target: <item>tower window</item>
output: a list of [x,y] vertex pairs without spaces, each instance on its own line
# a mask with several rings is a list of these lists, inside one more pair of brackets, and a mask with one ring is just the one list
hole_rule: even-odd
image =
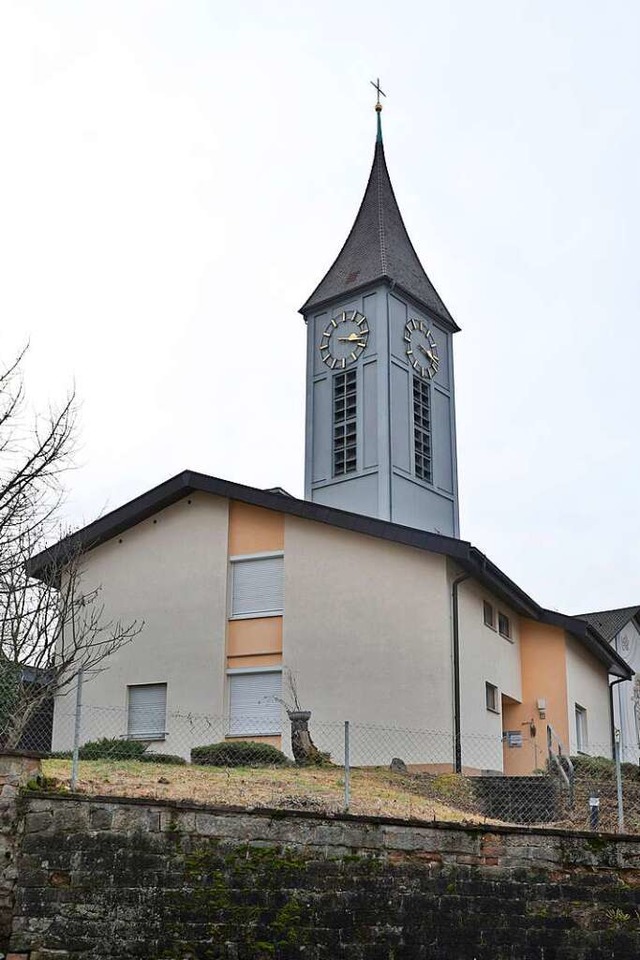
[[356,371],[352,370],[335,376],[333,382],[333,475],[337,476],[356,471],[357,467],[356,450],[357,435],[356,430],[357,390],[356,379]]
[[414,463],[416,476],[428,482],[432,482],[431,422],[430,398],[429,385],[415,376],[413,382],[414,447]]

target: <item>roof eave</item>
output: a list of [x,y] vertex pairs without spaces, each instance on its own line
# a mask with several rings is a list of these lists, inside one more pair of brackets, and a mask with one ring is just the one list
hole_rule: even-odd
[[347,300],[352,296],[359,296],[381,284],[387,285],[391,292],[397,291],[440,324],[452,333],[460,332],[461,328],[452,318],[446,317],[435,310],[424,301],[396,282],[389,275],[382,275],[376,279],[357,285],[340,295],[334,295],[318,299],[317,301],[313,301],[313,294],[297,311],[307,320],[310,313],[323,309],[333,303],[342,300]]
[[207,493],[274,510],[359,533],[448,556],[460,561],[467,558],[470,546],[467,542],[457,539],[295,498],[289,495],[272,492],[186,470],[173,477],[90,524],[31,558],[26,565],[28,574],[37,579],[47,579],[48,570],[60,570],[60,559],[93,549],[192,493]]
[[584,643],[599,660],[607,665],[610,674],[628,680],[634,675],[634,671],[597,630],[592,625],[581,619],[549,610],[542,609],[543,622],[553,625],[565,630],[577,639]]

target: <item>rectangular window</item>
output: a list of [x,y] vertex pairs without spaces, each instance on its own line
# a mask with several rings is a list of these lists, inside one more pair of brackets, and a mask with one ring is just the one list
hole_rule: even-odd
[[127,735],[130,739],[151,740],[164,740],[166,736],[166,717],[167,683],[145,684],[128,686],[128,722]]
[[333,381],[333,475],[337,476],[357,471],[357,429],[356,425],[357,403],[357,390],[356,371],[352,370],[341,374],[335,375]]
[[587,752],[588,748],[587,715],[586,709],[576,703],[575,708],[576,734],[576,744],[578,752]]
[[414,377],[413,382],[414,447],[414,463],[416,476],[431,483],[432,479],[431,421],[430,398],[430,388],[426,382]]
[[485,685],[486,691],[486,706],[487,710],[497,713],[499,713],[498,687],[488,682]]
[[484,623],[489,627],[495,630],[495,613],[494,608],[490,602],[484,601],[483,605],[484,617]]
[[276,556],[232,561],[231,570],[231,617],[256,617],[283,614],[283,594],[284,560],[283,556]]
[[277,698],[281,697],[281,671],[273,671],[238,673],[229,675],[229,736],[277,735],[281,733],[281,706]]
[[509,617],[499,611],[498,618],[498,628],[500,635],[508,639],[511,639],[511,626],[510,622]]

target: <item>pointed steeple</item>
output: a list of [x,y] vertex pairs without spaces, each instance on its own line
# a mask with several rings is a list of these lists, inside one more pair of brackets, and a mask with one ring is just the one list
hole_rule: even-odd
[[428,277],[418,258],[407,232],[394,194],[385,159],[381,123],[381,105],[377,104],[377,132],[373,164],[363,199],[354,223],[345,243],[330,269],[300,310],[304,314],[327,301],[344,296],[380,280],[388,281],[439,317],[453,330],[459,329]]

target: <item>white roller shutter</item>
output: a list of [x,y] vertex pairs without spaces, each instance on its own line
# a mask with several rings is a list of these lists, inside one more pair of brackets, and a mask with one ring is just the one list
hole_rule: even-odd
[[232,593],[231,616],[263,615],[271,613],[281,613],[283,609],[283,583],[284,559],[280,556],[238,561],[232,562]]
[[133,739],[144,739],[153,740],[164,739],[166,734],[166,710],[167,684],[161,684],[129,685],[128,716],[128,736]]
[[229,735],[234,736],[261,735],[272,735],[281,733],[281,705],[275,698],[281,696],[281,671],[276,672],[244,673],[231,675],[229,679],[230,684]]

